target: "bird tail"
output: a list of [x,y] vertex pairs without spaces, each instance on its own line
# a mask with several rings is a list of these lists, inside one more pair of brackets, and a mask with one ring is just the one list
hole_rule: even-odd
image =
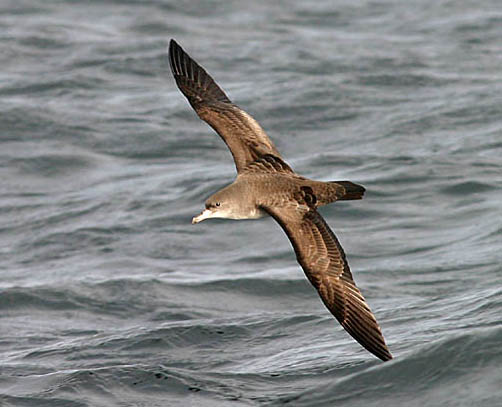
[[339,200],[353,200],[362,199],[365,192],[365,188],[360,185],[354,183],[349,181],[333,181],[329,183],[337,184],[342,186],[345,192],[342,196],[337,199]]
[[353,200],[362,199],[365,191],[365,188],[349,181],[334,181],[328,182],[310,181],[306,185],[312,188],[316,201],[316,207],[322,206],[341,200]]

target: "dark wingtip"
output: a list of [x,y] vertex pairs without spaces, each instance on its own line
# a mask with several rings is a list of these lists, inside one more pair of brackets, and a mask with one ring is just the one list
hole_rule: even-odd
[[171,39],[169,43],[169,49],[168,51],[170,60],[172,60],[174,56],[175,53],[179,50],[182,52],[184,52],[180,45],[173,39]]
[[387,349],[386,348],[384,352],[381,352],[377,355],[376,356],[383,361],[388,361],[393,359],[393,357],[389,350]]
[[176,41],[173,37],[169,42],[169,50],[170,54],[171,52],[174,48],[181,48],[181,47]]
[[[177,42],[173,39],[172,38],[169,42],[168,53],[169,57],[169,61],[171,62],[173,51],[176,46],[178,46]],[[171,64],[171,68],[172,70],[172,66]]]
[[[363,347],[382,361],[387,361],[393,359],[393,357],[388,348],[385,342],[385,340],[378,325],[372,314],[373,319],[371,325],[366,324],[354,325],[353,324],[341,323],[345,330]],[[369,332],[367,328],[373,328]]]
[[379,337],[375,338],[376,342],[369,344],[370,343],[363,344],[360,342],[366,349],[384,362],[393,359],[393,357],[388,348],[379,327],[378,328]]
[[170,67],[177,84],[182,93],[186,96],[192,105],[205,101],[216,101],[220,102],[231,103],[229,99],[223,91],[215,82],[207,72],[196,61],[192,59],[174,39],[171,39],[169,43],[169,49],[168,51]]
[[182,73],[181,67],[181,63],[182,57],[185,53],[179,44],[173,39],[171,39],[169,45],[169,49],[168,51],[170,67],[172,72],[175,77]]

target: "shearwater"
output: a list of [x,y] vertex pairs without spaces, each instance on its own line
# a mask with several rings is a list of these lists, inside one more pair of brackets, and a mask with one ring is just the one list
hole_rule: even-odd
[[177,85],[199,117],[206,122],[219,134],[230,150],[235,162],[237,176],[234,182],[209,197],[205,203],[205,209],[191,221],[195,224],[210,218],[252,219],[270,215],[277,221],[290,239],[298,261],[312,285],[316,288],[324,304],[351,336],[370,352],[384,361],[393,359],[378,324],[371,310],[354,281],[344,252],[336,237],[323,218],[317,211],[317,207],[341,200],[353,200],[362,198],[365,190],[362,186],[346,181],[323,182],[311,180],[296,174],[283,159],[272,142],[258,123],[248,114],[230,101],[228,97],[203,68],[188,55],[175,41],[171,39],[169,49],[169,63]]

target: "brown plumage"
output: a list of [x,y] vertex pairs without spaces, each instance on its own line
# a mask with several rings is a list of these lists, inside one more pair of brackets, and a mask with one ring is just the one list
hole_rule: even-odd
[[200,118],[205,121],[220,135],[231,151],[238,172],[242,171],[246,166],[265,154],[272,154],[280,158],[280,156],[274,145],[258,123],[244,111],[232,103],[221,89],[200,65],[190,58],[175,41],[171,40],[169,50],[169,59],[172,72],[179,88],[186,97]]
[[252,117],[233,103],[202,67],[193,60],[175,41],[171,40],[169,48],[169,59],[172,72],[179,88],[201,119],[207,122],[222,138],[232,152],[238,175],[234,182],[211,196],[206,202],[206,209],[198,216],[193,219],[193,224],[212,217],[237,219],[256,218],[269,214],[278,222],[290,239],[298,261],[312,285],[316,288],[324,304],[350,335],[369,351],[384,361],[392,358],[378,324],[368,305],[354,281],[343,250],[335,235],[317,211],[317,207],[339,200],[353,200],[362,198],[365,190],[362,186],[346,181],[324,182],[311,180],[296,174],[282,158],[274,145],[260,126]]

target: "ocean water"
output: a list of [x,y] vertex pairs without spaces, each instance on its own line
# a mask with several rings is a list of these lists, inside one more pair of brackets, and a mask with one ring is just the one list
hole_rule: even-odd
[[[297,1],[139,1],[1,0],[0,5],[0,406],[389,406],[502,406],[502,10],[498,1]],[[169,70],[166,48],[173,37],[211,73],[231,98],[260,122],[291,166],[302,175],[321,180],[351,180],[368,188],[365,200],[336,203],[320,210],[343,244],[355,278],[376,315],[395,360],[383,364],[353,341],[327,312],[301,270],[284,233],[271,218],[241,222],[216,220],[190,225],[191,218],[200,212],[206,197],[232,180],[235,172],[231,156],[218,136],[199,120],[177,88]]]

